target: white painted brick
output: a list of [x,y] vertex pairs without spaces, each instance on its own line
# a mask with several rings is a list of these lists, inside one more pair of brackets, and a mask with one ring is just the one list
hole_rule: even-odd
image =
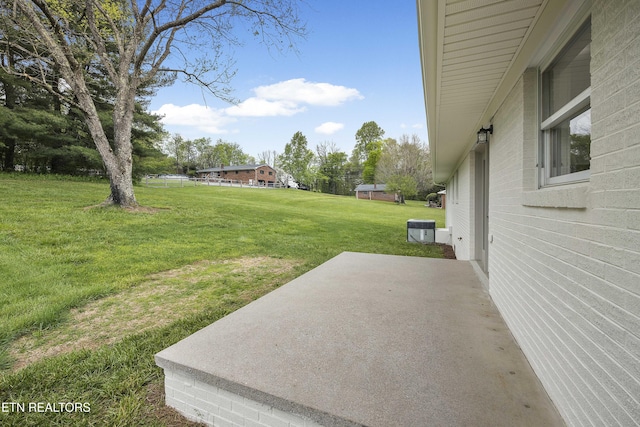
[[232,411],[241,415],[246,419],[258,421],[259,419],[259,415],[261,410],[268,410],[268,407],[263,407],[259,409],[253,408],[247,405],[245,401],[241,402],[235,401],[232,402]]
[[211,415],[207,412],[201,408],[187,403],[187,408],[185,412],[188,418],[197,422],[207,424],[211,424],[213,419]]
[[185,381],[185,379],[181,377],[173,376],[172,378],[168,378],[165,380],[165,384],[169,387],[177,391],[184,392],[188,389],[187,388],[192,386],[192,382]]
[[248,419],[246,420],[245,421],[245,427],[269,427],[264,424],[254,420]]
[[[195,398],[205,401],[210,402],[218,406],[224,406],[225,401],[226,399],[221,398],[217,392],[217,388],[207,384],[196,382],[196,384],[201,384],[200,387],[196,386],[194,390],[195,392],[194,394]],[[229,405],[230,408],[230,402]]]
[[627,228],[631,230],[640,230],[640,209],[635,209],[637,210],[628,210],[624,212],[625,217],[626,215],[626,221],[623,223],[626,223]]
[[171,407],[175,409],[181,413],[185,413],[185,412],[187,408],[185,402],[180,400],[173,397],[169,397],[167,396],[165,403],[166,405]]
[[289,422],[271,414],[261,413],[260,412],[260,417],[259,421],[271,427],[290,427]]
[[284,422],[288,423],[290,427],[304,427],[305,423],[305,419],[295,414],[285,412],[279,409],[273,408],[272,412],[272,416]]
[[167,379],[166,377],[164,383],[165,393],[166,397],[173,397],[174,390],[172,385],[171,381],[167,381]]
[[192,401],[194,395],[188,394],[178,390],[174,390],[172,399],[183,403],[188,403]]
[[240,425],[234,423],[227,419],[221,416],[217,415],[213,415],[212,418],[213,424],[211,424],[215,427],[237,427]]
[[[221,408],[228,410],[231,410],[232,408],[233,401],[227,397],[229,396],[218,393],[213,393],[210,400]],[[220,389],[216,389],[217,392]]]
[[640,203],[640,190],[620,189],[622,190],[617,190],[605,191],[605,202],[607,206],[611,208],[626,209],[635,209]]
[[[242,402],[243,398],[234,393],[233,393],[221,388],[216,388],[216,391],[218,395],[222,398],[226,399],[231,402],[236,401]],[[228,408],[231,409],[231,407]]]
[[257,402],[247,398],[244,398],[242,402],[243,405],[257,412],[264,412],[268,413],[271,411],[271,407],[262,403]]
[[639,275],[627,270],[619,268],[613,265],[607,265],[605,271],[605,279],[619,287],[626,290],[631,293],[638,295],[638,283],[640,283],[640,275]]
[[[537,191],[531,172],[537,148],[536,136],[529,135],[531,127],[537,133],[536,114],[522,115],[523,111],[537,111],[529,104],[538,97],[532,82],[538,75],[528,71],[493,117],[495,137],[491,140],[490,179],[490,231],[495,238],[490,247],[490,290],[492,297],[560,411],[569,425],[632,425],[640,420],[638,398],[640,387],[640,213],[640,47],[640,30],[629,16],[640,17],[640,2],[594,0],[592,14],[592,173],[590,181],[581,187],[587,192],[578,197],[574,186],[561,186]],[[462,233],[463,241],[471,240],[473,209],[471,192],[470,198],[453,207],[459,212],[447,213],[448,224]],[[474,177],[473,162],[464,161],[458,175],[465,177]],[[578,209],[557,209],[552,206],[578,202],[584,196],[584,204]]]
[[207,397],[202,397],[202,399],[199,395],[194,398],[193,402],[193,406],[199,408],[209,414],[214,415],[220,415],[221,411],[225,410],[219,406],[213,401],[210,399],[205,398]]
[[189,419],[207,424],[211,426],[234,427],[240,426],[251,427],[322,427],[318,424],[295,414],[291,414],[261,403],[243,397],[231,392],[191,378],[187,374],[168,371],[165,375],[165,391],[167,395],[166,404],[174,408]]
[[244,425],[244,417],[242,414],[222,408],[220,408],[219,412],[219,416],[237,425],[242,426]]
[[[611,262],[612,265],[623,268],[631,273],[633,273],[640,276],[640,252],[638,252],[627,250],[621,252],[619,259],[615,262]],[[622,264],[619,262],[622,261]]]

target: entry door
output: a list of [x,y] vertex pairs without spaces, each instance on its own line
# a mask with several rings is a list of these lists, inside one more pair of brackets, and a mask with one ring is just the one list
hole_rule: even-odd
[[488,277],[489,241],[489,144],[482,144],[476,151],[476,186],[475,203],[476,219],[475,223],[476,227],[475,237],[476,245],[476,258],[480,266]]

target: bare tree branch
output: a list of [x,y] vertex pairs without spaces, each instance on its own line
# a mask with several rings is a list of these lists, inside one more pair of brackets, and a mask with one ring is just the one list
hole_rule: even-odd
[[[132,154],[131,133],[135,103],[141,86],[151,84],[160,73],[179,73],[219,97],[230,101],[228,83],[235,73],[230,66],[231,62],[221,56],[223,43],[238,44],[233,34],[235,22],[247,22],[255,27],[264,44],[281,47],[285,39],[292,45],[292,36],[304,36],[304,26],[299,22],[294,4],[299,0],[266,1],[260,0],[233,1],[221,0],[120,0],[117,4],[121,9],[113,9],[103,0],[66,0],[62,3],[43,0],[0,0],[0,14],[16,28],[27,43],[23,46],[6,39],[0,32],[0,41],[7,49],[14,48],[25,58],[31,57],[34,65],[31,72],[8,70],[13,73],[34,82],[78,107],[84,114],[87,126],[104,162],[111,184],[110,200],[121,205],[136,204],[132,181]],[[113,129],[109,130],[110,140],[97,112],[96,103],[102,102],[89,89],[96,79],[96,72],[105,75],[113,90]],[[174,52],[180,53],[180,44],[191,51],[203,48],[201,40],[194,44],[195,28],[202,30],[196,36],[210,41],[207,51],[202,50],[203,57],[191,62],[185,53],[182,67],[174,63],[164,66]],[[70,87],[71,92],[63,95],[50,80],[59,74]]]

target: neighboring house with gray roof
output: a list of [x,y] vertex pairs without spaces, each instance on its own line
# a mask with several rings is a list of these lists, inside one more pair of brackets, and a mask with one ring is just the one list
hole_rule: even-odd
[[386,186],[385,184],[361,184],[356,187],[355,192],[356,198],[359,199],[374,200],[391,201],[391,202],[395,201],[395,194],[393,193],[389,194],[385,192]]
[[246,164],[244,165],[233,165],[227,166],[223,165],[219,167],[209,168],[198,170],[196,172],[199,178],[219,179],[237,181],[251,185],[274,185],[276,181],[276,171],[268,165],[264,164]]

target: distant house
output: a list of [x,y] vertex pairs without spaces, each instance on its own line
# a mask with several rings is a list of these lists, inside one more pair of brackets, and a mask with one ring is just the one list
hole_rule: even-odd
[[195,171],[199,178],[222,179],[226,180],[239,181],[246,184],[253,185],[274,185],[276,181],[276,171],[268,165],[264,164],[248,164],[246,165],[234,165],[203,169]]
[[385,192],[386,186],[385,184],[361,184],[356,187],[355,192],[357,199],[378,200],[395,202],[395,194],[389,194]]

